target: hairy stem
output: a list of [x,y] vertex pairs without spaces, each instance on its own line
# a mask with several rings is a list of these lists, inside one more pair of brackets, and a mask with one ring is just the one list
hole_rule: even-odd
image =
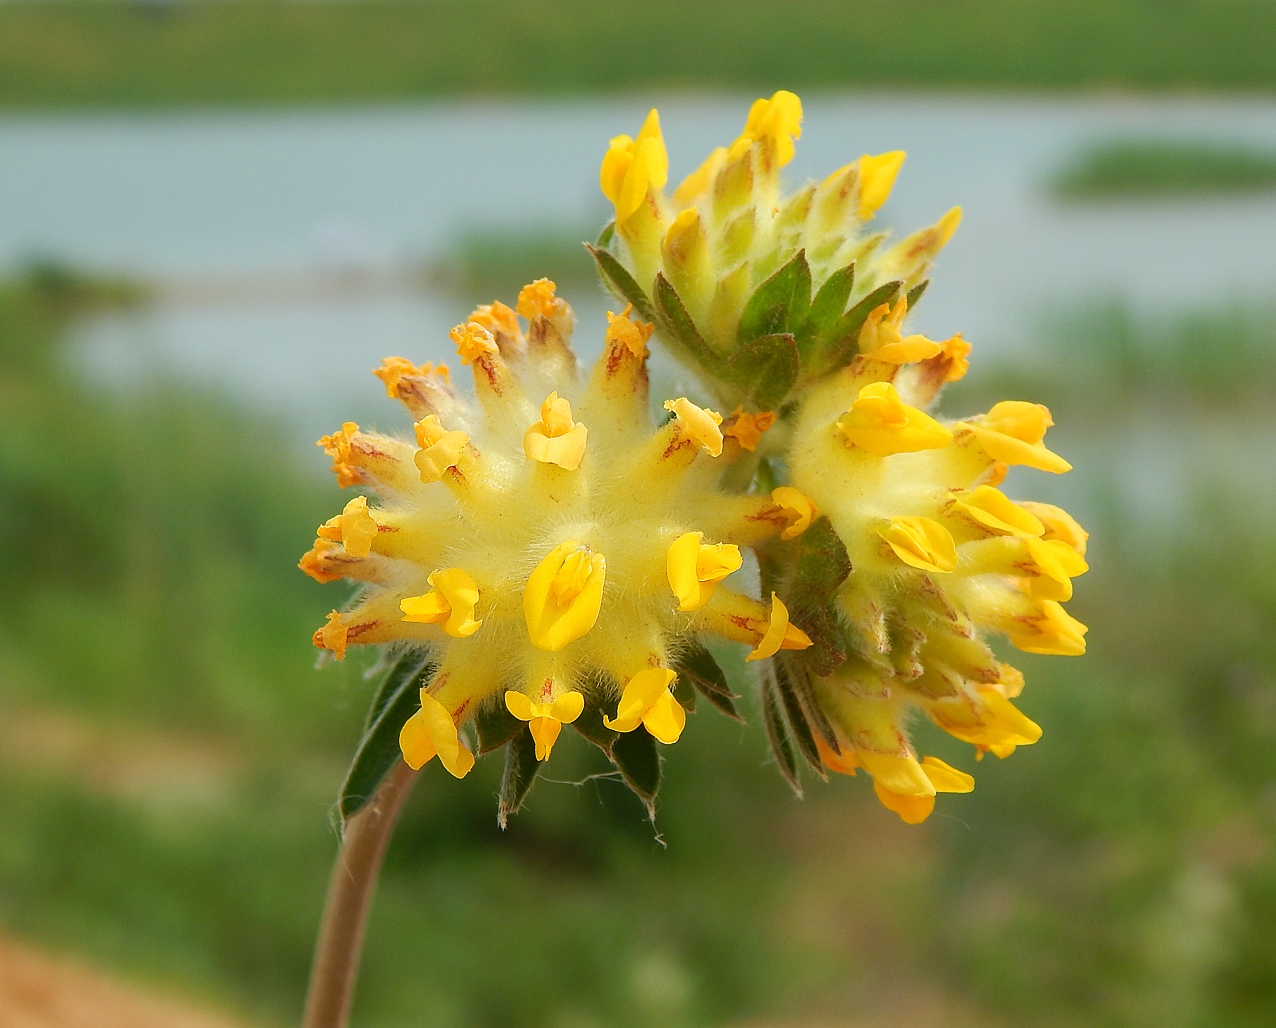
[[329,884],[307,992],[303,1028],[347,1028],[369,910],[374,895],[384,854],[403,804],[418,774],[401,761],[384,781],[371,801],[348,822]]

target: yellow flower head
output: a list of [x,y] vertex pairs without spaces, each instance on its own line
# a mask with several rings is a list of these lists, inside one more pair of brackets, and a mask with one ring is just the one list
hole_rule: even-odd
[[564,724],[611,722],[608,734],[638,732],[642,739],[672,743],[684,729],[685,711],[669,689],[681,657],[712,635],[744,643],[764,654],[811,644],[777,598],[765,603],[723,582],[742,565],[741,549],[779,535],[792,525],[772,496],[726,492],[717,485],[725,464],[720,415],[679,396],[665,404],[674,416],[655,427],[648,411],[645,326],[615,316],[592,372],[579,372],[570,350],[571,310],[542,283],[534,283],[519,298],[528,329],[511,326],[496,304],[487,309],[492,330],[472,320],[454,332],[473,372],[477,403],[472,403],[436,376],[428,393],[412,390],[400,397],[416,418],[411,439],[364,433],[351,423],[326,441],[341,478],[366,490],[325,526],[302,568],[325,581],[341,576],[364,586],[348,609],[333,613],[314,641],[341,658],[350,645],[389,645],[430,654],[421,708],[402,728],[404,757],[417,767],[437,755],[451,774],[465,774],[478,750],[466,740],[471,727],[506,723],[503,738],[526,738],[527,759],[547,760]]
[[[970,776],[915,753],[909,740],[908,720],[915,710],[977,751],[1003,757],[1038,740],[1042,732],[1013,703],[1023,687],[1022,675],[997,661],[985,637],[996,633],[1024,652],[1073,655],[1085,652],[1085,627],[1063,610],[1075,577],[1085,573],[1085,532],[1069,515],[1052,505],[1013,500],[995,486],[1012,463],[1058,473],[1069,466],[1043,445],[1050,412],[1035,403],[1005,402],[949,428],[925,413],[968,350],[950,340],[936,352],[922,346],[900,364],[881,359],[882,328],[896,313],[883,311],[875,340],[838,373],[814,384],[802,395],[784,454],[792,486],[826,517],[804,535],[817,578],[807,592],[781,593],[811,628],[811,648],[775,655],[778,688],[813,699],[815,713],[796,731],[802,753],[822,770],[870,773],[881,802],[911,824],[929,815],[937,793],[969,791]],[[771,580],[800,587],[800,558],[771,571]]]
[[[734,712],[704,640],[713,637],[746,646],[778,766],[796,787],[799,757],[820,773],[869,774],[881,803],[910,824],[926,820],[940,794],[970,792],[971,775],[913,747],[909,724],[923,716],[982,755],[1005,757],[1040,738],[1042,729],[1017,707],[1025,679],[993,653],[993,635],[1030,654],[1083,654],[1086,628],[1063,609],[1086,565],[1086,531],[1059,507],[1015,499],[998,489],[1011,465],[1061,474],[1071,465],[1044,445],[1052,415],[1040,404],[1003,400],[981,415],[942,422],[932,410],[944,386],[965,376],[972,347],[958,334],[939,342],[905,328],[935,258],[960,224],[960,207],[896,243],[866,225],[886,203],[906,157],[901,150],[859,157],[824,178],[789,188],[781,180],[802,131],[800,100],[784,90],[752,105],[739,138],[714,150],[667,196],[668,159],[655,110],[636,136],[611,139],[599,181],[616,214],[591,252],[624,311],[610,312],[601,357],[585,372],[570,348],[575,316],[547,278],[524,287],[515,306],[484,304],[451,333],[463,365],[472,368],[476,403],[456,393],[446,375],[395,357],[376,373],[412,415],[412,439],[367,433],[351,422],[321,441],[341,484],[361,493],[323,526],[299,566],[319,582],[345,578],[362,586],[347,609],[332,612],[313,640],[340,659],[352,645],[387,645],[421,670],[421,709],[392,705],[405,760],[418,767],[437,756],[451,774],[467,774],[477,754],[508,744],[500,817],[514,810],[567,724],[602,749],[651,809],[651,790],[626,762],[641,751],[646,769],[659,766],[655,748],[682,736],[694,688]],[[657,337],[698,380],[709,407],[681,395],[661,400],[669,416],[654,424],[648,410],[648,343]]]

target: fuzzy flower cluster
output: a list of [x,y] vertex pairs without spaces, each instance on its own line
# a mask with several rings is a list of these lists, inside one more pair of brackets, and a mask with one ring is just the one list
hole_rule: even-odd
[[[655,110],[636,136],[612,139],[599,178],[616,216],[592,249],[604,282],[626,305],[609,319],[602,355],[586,373],[571,350],[572,311],[545,279],[523,288],[515,310],[497,302],[480,308],[451,333],[461,361],[473,371],[474,400],[455,391],[446,370],[390,357],[376,373],[413,418],[413,438],[378,436],[350,423],[321,440],[340,482],[361,492],[324,526],[300,567],[322,583],[344,577],[362,585],[354,601],[315,633],[315,644],[341,657],[352,644],[388,644],[429,655],[414,711],[396,726],[404,759],[415,768],[436,757],[456,777],[469,773],[477,753],[510,743],[501,815],[514,809],[567,723],[604,749],[650,806],[655,741],[671,745],[683,732],[696,688],[730,714],[732,696],[704,640],[742,642],[760,669],[761,710],[778,765],[796,786],[799,756],[818,774],[867,772],[882,803],[912,824],[930,815],[938,793],[970,792],[972,776],[913,748],[908,725],[921,715],[983,754],[1005,757],[1042,733],[1015,705],[1024,677],[993,652],[994,636],[1027,653],[1082,654],[1086,629],[1063,609],[1086,565],[1086,532],[1058,506],[1013,500],[998,488],[1011,465],[1059,475],[1071,466],[1044,442],[1051,414],[1035,402],[1004,400],[979,416],[947,421],[930,412],[944,385],[965,375],[971,347],[958,335],[938,342],[904,328],[933,259],[958,226],[959,208],[894,246],[865,226],[888,197],[904,154],[869,155],[787,195],[778,179],[801,133],[801,102],[783,91],[752,105],[743,132],[666,195],[668,161]],[[662,397],[652,421],[646,355],[654,337],[693,370],[725,415],[684,397]],[[744,583],[747,550],[762,586],[754,595]]]

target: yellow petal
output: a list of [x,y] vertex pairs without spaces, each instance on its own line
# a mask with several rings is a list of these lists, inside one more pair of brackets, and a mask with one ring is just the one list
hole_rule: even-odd
[[455,722],[450,712],[436,699],[423,689],[421,693],[421,708],[404,726],[400,734],[400,743],[406,761],[415,768],[419,768],[436,754],[449,773],[461,779],[473,768],[474,756],[460,741]]
[[878,528],[876,533],[888,543],[895,555],[905,564],[924,571],[947,573],[956,570],[958,558],[955,542],[947,529],[932,519],[916,516],[904,516],[890,519],[889,523]]
[[686,712],[673,696],[669,689],[665,689],[657,698],[654,704],[643,716],[642,721],[648,732],[660,742],[669,745],[676,743],[686,725]]
[[587,441],[587,427],[573,421],[570,403],[553,391],[541,406],[541,419],[528,428],[524,436],[524,452],[527,459],[556,465],[566,470],[573,471],[579,467],[585,452]]
[[936,790],[917,760],[910,753],[884,753],[857,745],[855,752],[857,761],[873,776],[876,783],[895,794],[914,796],[933,796]]
[[1046,529],[1041,521],[1030,511],[1012,501],[997,489],[991,486],[984,485],[957,496],[955,503],[957,508],[984,527],[998,533],[1024,537],[1040,537]]
[[952,767],[938,758],[928,755],[921,761],[921,768],[934,787],[937,793],[967,793],[974,790],[974,777]]
[[605,345],[610,346],[618,344],[625,346],[633,355],[641,360],[647,356],[647,343],[654,330],[654,324],[636,321],[631,318],[632,304],[628,304],[621,314],[617,315],[610,311],[606,312],[608,321],[608,326],[605,338]]
[[1042,574],[1058,582],[1065,582],[1072,578],[1085,574],[1088,570],[1088,565],[1084,558],[1065,542],[1061,540],[1047,540],[1030,538],[1025,540],[1031,558]]
[[548,278],[540,278],[521,288],[516,304],[517,312],[529,321],[538,318],[551,319],[563,313],[566,307],[565,301],[555,295],[556,283]]
[[718,583],[742,566],[742,558],[738,547],[730,544],[702,544],[703,533],[693,532],[680,536],[669,548],[666,559],[667,575],[671,589],[679,600],[679,611],[692,611],[700,609],[708,603]]
[[859,162],[859,208],[856,216],[862,221],[871,218],[890,196],[897,176],[907,156],[905,151],[891,151],[875,156],[863,155]]
[[405,762],[415,770],[423,766],[437,754],[430,737],[425,714],[419,709],[405,723],[400,731],[399,742]]
[[368,556],[371,551],[371,545],[378,532],[377,522],[370,516],[366,497],[359,496],[353,499],[346,505],[340,518],[341,541],[347,552],[352,556],[362,558]]
[[[787,607],[773,591],[769,625],[763,637],[746,657],[746,662],[760,660],[774,655],[781,648],[790,627]],[[785,648],[805,648],[799,646]],[[805,642],[810,646],[810,639]]]
[[803,113],[800,99],[794,94],[784,89],[774,93],[771,98],[758,100],[751,106],[741,140],[764,141],[775,150],[775,167],[782,167],[791,161],[795,153],[794,138],[800,138]]
[[837,420],[836,426],[846,442],[876,457],[886,457],[894,454],[946,447],[953,440],[951,431],[918,409],[905,404],[892,384],[879,381],[864,387],[848,412]]
[[818,511],[814,503],[797,489],[789,486],[782,486],[772,490],[771,497],[774,502],[781,507],[790,523],[781,533],[781,539],[789,540],[805,532],[812,522],[818,515]]
[[935,795],[916,796],[894,793],[884,787],[874,778],[874,790],[881,804],[896,814],[907,824],[914,825],[924,822],[933,811],[935,804]]
[[696,573],[697,561],[702,533],[692,532],[681,536],[668,548],[666,560],[667,576],[671,590],[678,599],[680,610],[696,610],[708,603],[709,595],[702,596],[701,585]]
[[439,481],[447,470],[458,465],[468,443],[468,435],[462,431],[448,431],[444,429],[439,418],[432,414],[415,423],[414,429],[419,449],[414,457],[422,482],[428,484]]
[[686,434],[697,443],[711,456],[716,457],[721,455],[723,446],[723,437],[720,428],[723,419],[720,413],[692,404],[686,397],[665,401],[664,408],[674,413]]
[[695,202],[708,191],[710,185],[725,162],[728,152],[727,147],[716,147],[700,166],[683,180],[674,192],[674,201],[677,205],[685,207]]
[[622,693],[616,719],[602,718],[606,727],[616,732],[629,732],[638,727],[646,713],[654,707],[661,694],[666,692],[676,676],[675,672],[664,667],[643,669],[629,679]]
[[497,354],[498,348],[491,332],[486,328],[474,322],[468,322],[455,326],[450,333],[450,338],[456,346],[463,365],[471,365],[477,360]]
[[505,701],[508,711],[516,718],[523,721],[531,721],[537,714],[532,700],[522,692],[508,689],[505,694]]
[[403,620],[410,623],[439,623],[445,620],[451,612],[451,608],[445,597],[435,589],[428,593],[418,596],[404,598],[400,603]]
[[578,690],[569,690],[556,699],[552,705],[548,716],[552,717],[558,721],[565,724],[574,722],[583,711],[584,701],[583,695]]
[[1011,642],[1024,652],[1060,655],[1081,655],[1086,651],[1085,635],[1088,630],[1085,625],[1068,615],[1058,602],[1043,599],[1040,603],[1041,615],[1025,625],[1022,631],[1016,631],[1010,635]]
[[455,638],[466,638],[477,632],[482,622],[473,618],[480,595],[480,590],[472,577],[461,568],[449,568],[436,571],[427,579],[434,590],[422,596],[405,598],[399,605],[404,615],[402,620],[412,623],[441,623],[446,633]]
[[561,731],[562,723],[554,718],[546,716],[534,717],[530,722],[529,727],[535,743],[535,750],[537,761],[543,761],[549,759],[554,745]]
[[827,768],[838,773],[851,776],[855,776],[858,765],[855,759],[853,747],[848,744],[842,743],[840,753],[835,753],[819,733],[815,733],[814,738],[821,761]]
[[606,557],[573,540],[560,544],[539,564],[529,577],[523,592],[524,615],[532,644],[540,649],[556,653],[592,629],[600,612],[605,577]]
[[1089,534],[1081,525],[1064,510],[1058,506],[1034,501],[1022,501],[1021,506],[1036,516],[1044,526],[1044,539],[1049,540],[1061,540],[1082,556],[1085,556]]
[[1023,465],[1054,473],[1063,473],[1071,470],[1071,464],[1045,447],[1043,440],[1047,430],[1053,423],[1049,410],[1043,405],[1019,401],[1001,401],[986,414],[971,424],[979,443],[993,459],[1012,465]]

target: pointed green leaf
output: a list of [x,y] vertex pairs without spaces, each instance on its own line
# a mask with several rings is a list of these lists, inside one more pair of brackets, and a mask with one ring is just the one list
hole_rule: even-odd
[[740,347],[726,364],[724,377],[747,390],[759,407],[770,410],[776,409],[790,392],[799,375],[801,368],[794,337],[788,333],[758,337]]
[[674,667],[678,674],[679,680],[688,682],[697,689],[721,712],[743,724],[743,720],[732,701],[739,698],[731,690],[725,674],[711,653],[698,642],[693,642],[691,646],[683,650],[675,662]]
[[841,619],[834,605],[834,595],[851,572],[852,566],[845,547],[826,516],[821,516],[796,540],[797,558],[782,591],[788,605],[792,622],[806,632],[812,641],[812,646],[801,652],[797,661],[819,675],[828,675],[845,661],[849,646]]
[[914,308],[920,300],[930,283],[930,279],[926,279],[917,284],[908,291],[907,296],[908,306],[910,310]]
[[650,321],[656,320],[655,310],[650,300],[632,276],[609,251],[600,247],[586,244],[586,248],[594,259],[605,284],[619,297],[632,304],[636,312],[643,318]]
[[640,726],[633,731],[621,734],[612,744],[610,756],[614,764],[620,771],[627,785],[644,803],[650,816],[654,819],[654,801],[659,789],[661,778],[661,762],[655,738],[648,733],[644,727]]
[[511,739],[507,748],[504,770],[500,788],[498,808],[498,824],[502,829],[506,828],[509,817],[520,810],[542,764],[536,757],[534,740],[528,727],[524,724],[520,731]]
[[696,705],[696,695],[694,686],[689,679],[680,674],[672,682],[672,693],[677,702],[689,713],[694,713]]
[[411,675],[404,672],[400,661],[387,676],[394,675],[399,686],[381,702],[379,713],[362,737],[348,773],[339,793],[338,814],[343,825],[370,800],[386,776],[402,757],[399,745],[399,734],[404,724],[420,708],[420,690],[433,674],[435,665],[422,662]]
[[672,344],[712,374],[722,374],[722,359],[703,338],[678,294],[661,272],[655,278],[654,296],[657,319]]
[[602,229],[599,234],[594,245],[600,249],[605,249],[610,246],[614,238],[615,230],[615,219],[607,222]]
[[737,335],[739,343],[747,343],[759,337],[790,332],[805,321],[811,302],[811,272],[804,250],[799,250],[792,259],[758,286],[746,304],[739,323]]
[[509,711],[504,701],[503,692],[496,697],[496,702],[488,702],[481,705],[475,719],[478,741],[478,756],[501,747],[511,740],[525,724],[514,717]]
[[601,749],[610,756],[612,746],[619,734],[607,728],[603,723],[604,712],[600,707],[586,705],[581,714],[572,724],[573,728],[586,739]]
[[803,794],[798,777],[796,762],[780,708],[780,702],[773,679],[773,672],[763,671],[762,706],[763,719],[768,739],[779,770],[799,798]]
[[788,666],[776,662],[774,676],[778,693],[782,703],[792,738],[796,741],[798,750],[808,763],[822,778],[826,777],[804,705],[799,694],[799,687],[804,692],[808,691],[806,683],[790,672]]
[[817,342],[812,362],[816,372],[822,373],[842,367],[849,363],[857,354],[859,333],[870,312],[883,303],[894,303],[902,287],[902,282],[892,281],[879,286],[851,307],[837,322],[829,337]]
[[820,288],[811,304],[809,312],[803,324],[795,330],[796,341],[804,366],[809,363],[813,346],[817,341],[831,336],[838,321],[842,317],[853,288],[856,266],[853,262],[831,275]]

